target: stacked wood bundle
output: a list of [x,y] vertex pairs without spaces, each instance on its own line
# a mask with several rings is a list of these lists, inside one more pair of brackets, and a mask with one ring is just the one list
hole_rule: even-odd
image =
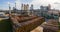
[[34,29],[38,26],[42,24],[44,21],[44,19],[40,17],[26,22],[20,23],[20,28],[19,26],[16,30],[16,32],[29,32]]
[[[37,18],[36,16],[31,17],[27,17],[17,16],[13,16],[15,17],[11,17],[11,19],[13,22],[18,22],[19,23],[31,20]],[[15,20],[16,21],[14,21],[14,20]]]
[[45,21],[43,17],[30,16],[29,18],[29,16],[27,17],[17,16],[19,17],[15,16],[11,18],[12,21],[14,25],[13,26],[14,30],[15,28],[14,32],[29,32],[34,29],[38,26],[40,25]]
[[53,19],[48,20],[45,24],[44,22],[41,26],[45,29],[42,30],[45,32],[57,32],[59,28],[58,27],[58,21]]

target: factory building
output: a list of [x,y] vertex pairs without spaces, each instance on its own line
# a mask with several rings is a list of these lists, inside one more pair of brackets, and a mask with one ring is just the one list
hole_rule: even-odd
[[30,15],[29,6],[28,4],[22,4],[21,7],[22,13],[26,15]]

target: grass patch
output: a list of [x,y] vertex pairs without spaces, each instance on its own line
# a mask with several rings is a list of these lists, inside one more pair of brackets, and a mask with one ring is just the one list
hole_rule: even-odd
[[58,32],[60,32],[60,23],[58,21],[59,28]]
[[60,32],[60,30],[57,31]]
[[58,21],[59,29],[60,31],[60,23]]
[[0,23],[0,32],[12,32],[12,28],[11,21],[8,19],[4,19],[6,20],[1,20]]

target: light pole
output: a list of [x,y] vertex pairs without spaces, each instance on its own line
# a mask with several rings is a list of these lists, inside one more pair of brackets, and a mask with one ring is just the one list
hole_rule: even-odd
[[8,2],[9,12],[9,20],[11,16],[11,11],[10,2]]
[[17,12],[16,7],[16,0],[15,1],[15,14]]
[[15,1],[15,9],[16,7],[16,0]]

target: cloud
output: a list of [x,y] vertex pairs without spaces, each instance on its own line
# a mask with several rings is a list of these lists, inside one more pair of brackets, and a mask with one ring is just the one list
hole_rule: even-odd
[[51,4],[52,7],[50,8],[54,8],[59,9],[58,6],[58,4],[53,4],[56,2],[60,2],[60,0],[33,0],[33,1],[29,3],[32,4],[33,4],[36,9],[38,7],[39,9],[39,6],[43,5],[48,6],[46,5]]
[[[32,1],[29,0],[28,2],[24,0],[16,0],[17,4],[16,5],[17,5],[17,9],[21,9],[21,5],[23,3],[23,4],[29,4],[30,5],[33,4],[35,9],[37,9],[40,8],[41,5],[47,6],[48,4],[51,4],[51,7],[53,9],[53,8],[60,9],[60,7],[59,7],[60,5],[57,4],[54,4],[55,2],[60,2],[60,0],[32,0]],[[25,2],[24,1],[25,1]],[[30,2],[29,1],[30,1]]]
[[21,1],[20,0],[16,0],[16,5],[17,9],[21,10],[19,9],[21,9]]

